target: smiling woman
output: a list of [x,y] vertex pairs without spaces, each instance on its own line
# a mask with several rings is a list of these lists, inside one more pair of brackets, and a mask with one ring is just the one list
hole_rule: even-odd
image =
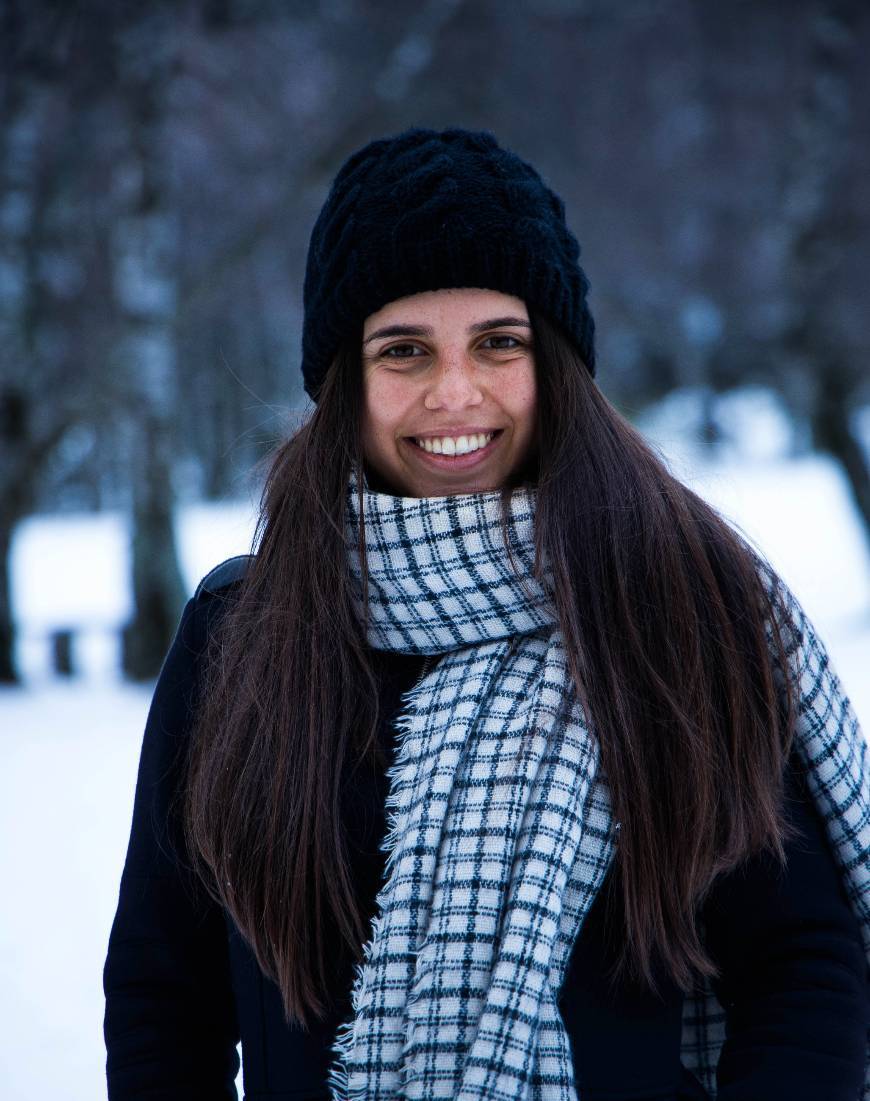
[[527,472],[535,445],[537,407],[534,353],[527,310],[521,299],[495,291],[471,288],[453,288],[420,293],[389,303],[365,320],[362,358],[364,394],[363,444],[371,485],[379,484],[385,491],[414,498],[480,492],[517,484]]
[[302,376],[316,408],[273,457],[252,555],[220,565],[200,583],[164,665],[145,732],[128,855],[105,966],[108,1098],[235,1098],[236,1042],[242,1041],[246,1101],[388,1098],[557,1101],[856,1101],[866,1077],[868,1012],[865,943],[870,945],[870,771],[866,744],[826,653],[798,603],[768,565],[708,504],[682,484],[598,388],[588,285],[562,203],[533,168],[484,131],[415,129],[367,144],[341,167],[312,232],[305,278]]

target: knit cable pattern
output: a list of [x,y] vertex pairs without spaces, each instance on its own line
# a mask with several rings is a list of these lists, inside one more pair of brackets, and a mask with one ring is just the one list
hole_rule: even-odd
[[563,328],[576,345],[589,372],[595,371],[594,323],[586,301],[590,283],[579,265],[580,246],[566,224],[564,203],[525,160],[500,146],[490,132],[455,128],[441,131],[413,128],[390,138],[375,140],[352,155],[339,170],[311,233],[303,289],[302,370],[306,391],[314,397],[341,342],[384,304],[421,291],[452,287],[481,287],[512,294],[539,308]]

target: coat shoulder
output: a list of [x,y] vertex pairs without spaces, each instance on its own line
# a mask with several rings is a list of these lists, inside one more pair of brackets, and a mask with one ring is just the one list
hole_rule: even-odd
[[216,595],[233,584],[243,579],[250,564],[253,560],[253,556],[248,554],[242,554],[227,559],[216,566],[200,580],[193,598],[198,599],[204,595]]

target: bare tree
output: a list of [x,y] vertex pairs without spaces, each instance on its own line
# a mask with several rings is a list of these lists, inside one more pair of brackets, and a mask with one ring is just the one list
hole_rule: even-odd
[[118,307],[116,362],[133,400],[126,410],[132,496],[131,544],[133,616],[124,633],[123,668],[129,676],[141,679],[157,675],[185,597],[178,563],[173,522],[173,418],[178,400],[175,331],[178,230],[168,179],[168,150],[165,138],[165,109],[174,69],[175,42],[172,9],[155,5],[140,11],[132,22],[117,27],[113,39],[120,105],[125,127],[123,150],[115,171],[116,215],[112,227],[115,299]]
[[35,4],[27,11],[10,2],[2,8],[0,131],[0,262],[4,284],[0,298],[0,680],[16,680],[9,558],[13,532],[17,522],[35,507],[47,468],[71,431],[98,412],[102,400],[88,388],[92,375],[76,371],[75,333],[87,259],[75,234],[62,227],[68,219],[68,185],[74,162],[82,157],[82,118],[77,112],[77,88],[67,87],[67,96],[59,95],[58,47],[66,28],[51,7]]
[[866,534],[870,540],[870,468],[851,418],[851,410],[870,393],[865,361],[851,353],[835,322],[834,297],[841,281],[837,277],[856,238],[857,224],[846,199],[851,153],[858,140],[853,121],[852,91],[849,78],[856,49],[858,26],[866,8],[856,0],[826,0],[809,10],[809,60],[799,108],[795,116],[783,206],[783,229],[790,296],[788,321],[782,341],[783,367],[792,393],[807,406],[816,449],[829,454],[842,466]]

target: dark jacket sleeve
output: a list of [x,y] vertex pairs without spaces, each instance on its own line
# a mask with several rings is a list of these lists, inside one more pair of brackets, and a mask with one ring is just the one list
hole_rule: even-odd
[[759,854],[721,880],[704,908],[706,943],[722,974],[714,988],[727,1013],[727,1034],[718,1066],[718,1101],[805,1101],[855,1101],[861,1094],[866,1053],[868,1017],[867,968],[858,921],[849,902],[799,762],[793,757],[786,772],[786,818],[800,833],[786,844],[787,866],[783,870],[770,854]]
[[198,656],[204,647],[204,598],[199,594],[185,606],[176,636],[162,666],[148,715],[140,757],[130,837],[104,969],[106,1065],[109,1101],[146,1098],[150,1101],[236,1101],[235,1078],[240,1067],[236,1047],[239,1037],[229,973],[226,927],[222,911],[195,882],[178,857],[183,854],[176,815],[170,813],[170,803],[178,785],[195,686]]

